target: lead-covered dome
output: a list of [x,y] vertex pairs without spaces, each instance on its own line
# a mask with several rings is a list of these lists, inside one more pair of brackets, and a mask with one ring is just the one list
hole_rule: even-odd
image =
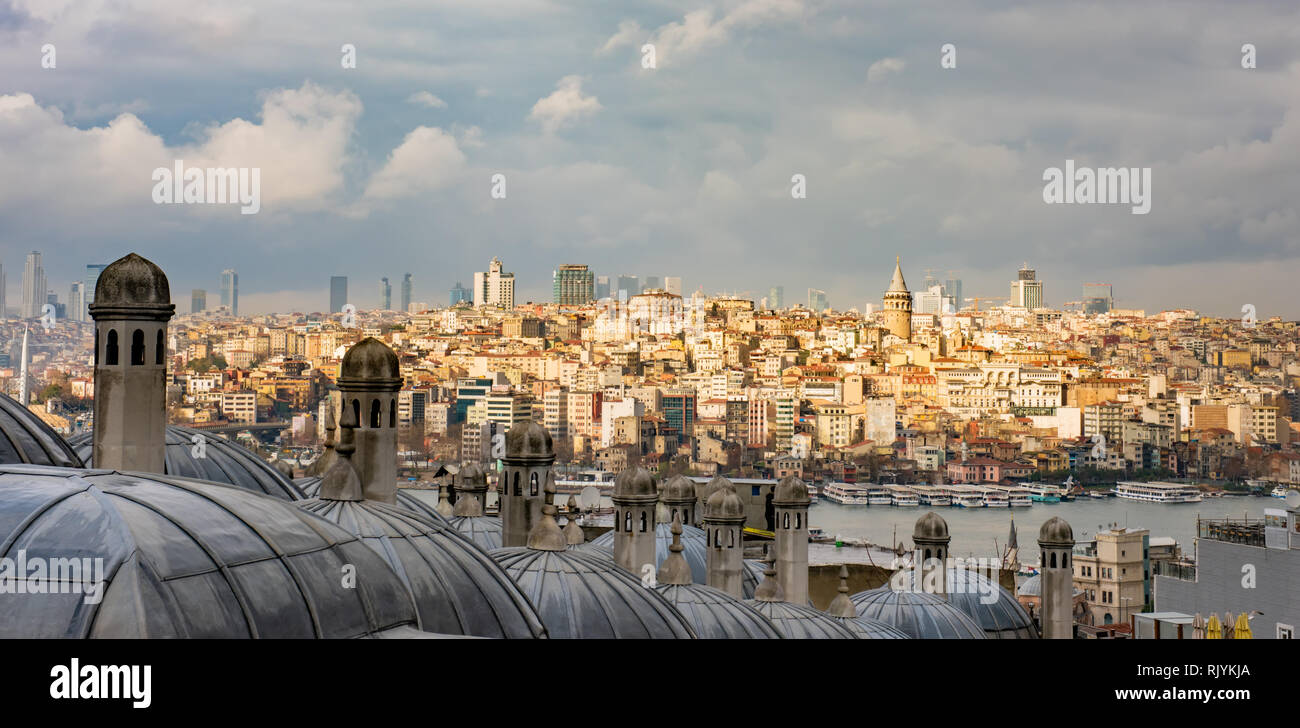
[[545,638],[545,631],[533,606],[512,581],[487,554],[444,523],[422,518],[406,509],[374,501],[345,501],[313,499],[296,504],[307,511],[317,514],[359,537],[388,563],[408,587],[420,613],[423,629],[431,632],[501,638]]
[[491,555],[538,607],[538,612],[551,638],[561,639],[576,638],[627,639],[646,638],[694,638],[695,634],[684,616],[654,590],[646,588],[636,579],[609,560],[581,550],[550,551],[521,547],[494,550]]
[[521,462],[553,462],[555,456],[551,433],[533,420],[529,419],[512,426],[505,434],[505,459]]
[[860,617],[866,617],[884,622],[917,639],[985,639],[986,635],[978,623],[966,614],[935,594],[909,591],[896,591],[883,587],[858,593],[850,597]]
[[655,589],[686,618],[700,639],[778,639],[782,637],[781,633],[767,618],[747,604],[718,589],[702,584],[659,584]]
[[1054,516],[1043,524],[1040,530],[1038,539],[1040,544],[1051,545],[1072,546],[1074,542],[1072,528],[1065,520],[1058,516]]
[[[946,571],[946,596],[947,602],[975,620],[990,639],[1036,639],[1039,635],[1031,617],[1010,592],[983,574],[966,568],[948,567]],[[908,590],[915,589],[916,577],[915,572],[909,569],[904,571],[898,588]]]
[[945,520],[933,511],[929,511],[916,520],[912,539],[919,540],[943,541],[950,538],[948,527]]
[[164,306],[171,305],[169,282],[164,272],[154,263],[134,253],[130,253],[110,264],[101,271],[95,282],[93,307],[98,308],[145,305],[150,306]]
[[[434,489],[414,488],[398,488],[396,496],[397,505],[411,511],[439,522],[444,522],[448,520],[436,511],[436,503],[431,503],[413,493],[436,493]],[[304,500],[319,497],[323,475],[312,475],[294,479],[293,484],[302,494]]]
[[[1041,574],[1035,574],[1024,581],[1017,590],[1017,595],[1021,597],[1042,597],[1042,583]],[[1077,597],[1083,593],[1077,586],[1073,588],[1073,596]]]
[[448,523],[463,536],[485,551],[501,548],[503,544],[503,529],[499,517],[483,516],[469,517],[461,516],[449,518]]
[[813,608],[781,601],[763,601],[751,599],[742,603],[752,608],[771,622],[784,638],[791,639],[857,639],[857,635],[837,620]]
[[64,467],[83,467],[84,461],[65,440],[36,414],[7,395],[0,394],[0,464],[31,464]]
[[[211,432],[175,425],[168,425],[165,430],[164,447],[164,474],[233,485],[249,490],[288,500],[300,500],[305,497],[297,485],[269,463],[241,445]],[[93,467],[93,430],[87,430],[71,438],[69,443],[82,459]]]
[[[418,626],[418,614],[405,586],[384,560],[350,533],[283,500],[231,487],[177,477],[35,466],[1,466],[0,475],[0,557],[65,566],[101,563],[105,585],[99,603],[86,603],[86,593],[19,594],[0,589],[0,637],[187,638],[336,638],[377,636],[396,628]],[[359,578],[349,587],[342,577],[350,565]]]
[[399,358],[395,352],[385,343],[373,337],[368,337],[347,350],[341,363],[338,383],[341,388],[349,388],[361,382],[387,382],[401,379]]

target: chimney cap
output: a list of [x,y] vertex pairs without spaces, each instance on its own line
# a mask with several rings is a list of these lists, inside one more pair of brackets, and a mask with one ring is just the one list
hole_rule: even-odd
[[133,252],[108,265],[99,275],[96,282],[94,301],[88,308],[92,318],[134,318],[167,320],[174,314],[175,306],[171,301],[169,284],[166,274],[155,264]]

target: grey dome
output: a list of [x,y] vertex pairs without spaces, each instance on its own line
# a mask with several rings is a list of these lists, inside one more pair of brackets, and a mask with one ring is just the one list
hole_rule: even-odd
[[[948,567],[946,571],[946,592],[947,602],[975,620],[989,639],[1034,639],[1040,637],[1031,617],[1010,592],[979,572],[963,568]],[[916,576],[914,571],[906,569],[899,588],[909,590],[914,588]],[[996,596],[995,601],[987,604],[983,601],[991,589]]]
[[495,550],[490,554],[514,580],[538,608],[538,612],[551,638],[693,638],[695,634],[684,616],[654,590],[643,587],[641,582],[608,560],[582,550],[550,551],[513,547]]
[[[436,507],[415,496],[408,492],[413,490],[432,491],[432,489],[399,488],[396,495],[397,505],[440,522],[448,521],[442,515],[437,512]],[[318,475],[295,478],[292,483],[303,495],[304,499],[319,497],[320,489],[323,476]]]
[[883,621],[862,617],[843,618],[828,615],[854,634],[859,639],[910,639],[909,635],[902,631]]
[[461,516],[449,519],[448,523],[462,535],[484,550],[489,551],[503,547],[502,523],[499,517],[482,516],[472,517]]
[[773,499],[773,504],[797,505],[810,503],[807,485],[797,477],[790,475],[780,481],[774,488]]
[[[0,466],[0,556],[14,560],[23,551],[27,559],[103,559],[105,586],[100,604],[86,604],[82,593],[17,594],[0,589],[0,637],[193,638],[364,637],[419,623],[415,606],[398,576],[354,535],[283,500],[224,485],[168,476],[35,466]],[[350,563],[361,576],[353,588],[344,588],[340,576]]]
[[[166,475],[192,478],[218,483],[223,483],[288,500],[300,500],[305,497],[295,484],[272,465],[241,445],[211,432],[175,425],[168,425],[165,430],[164,451],[164,471]],[[69,443],[82,459],[93,467],[93,430],[87,430],[71,438]],[[195,436],[203,436],[203,457],[195,457]]]
[[742,602],[757,611],[771,622],[785,639],[857,639],[857,635],[838,620],[810,607],[777,601],[761,601],[750,599]]
[[669,504],[680,502],[694,502],[697,496],[695,483],[688,478],[679,474],[669,479],[660,490],[660,500]]
[[658,487],[652,474],[644,468],[638,466],[624,470],[616,476],[612,494],[613,498],[626,497],[658,497]]
[[[707,564],[707,537],[705,531],[697,527],[684,525],[681,539],[685,549],[682,554],[690,568],[693,582],[699,584],[706,584],[708,579]],[[656,569],[668,557],[673,538],[670,523],[657,523],[655,527],[655,560]],[[604,533],[588,542],[591,546],[609,548],[612,556],[616,533],[612,530]]]
[[949,532],[945,519],[933,511],[928,511],[916,521],[913,534],[913,540],[929,540],[940,541],[950,539]]
[[1040,544],[1045,545],[1072,546],[1074,542],[1071,525],[1059,516],[1054,516],[1043,524],[1040,530],[1038,539]]
[[342,501],[311,499],[296,504],[307,511],[317,514],[356,535],[387,562],[409,588],[421,616],[421,628],[432,632],[502,638],[533,638],[546,636],[541,621],[532,605],[510,579],[487,554],[444,523],[422,518],[406,509],[374,501]]
[[745,559],[742,563],[742,569],[741,573],[742,581],[742,593],[746,599],[752,599],[757,588],[764,578],[765,565],[762,561],[751,559]]
[[[1041,574],[1035,574],[1024,581],[1017,591],[1018,595],[1024,597],[1041,597],[1042,583]],[[1077,596],[1083,593],[1077,586],[1073,588],[1073,596]]]
[[400,363],[397,354],[385,343],[373,337],[367,337],[347,350],[340,365],[338,382],[341,389],[363,382],[389,382],[393,380],[400,380]]
[[83,467],[84,461],[65,440],[34,413],[7,395],[0,394],[0,464],[32,464],[65,467]]
[[551,433],[533,420],[529,419],[512,426],[505,434],[505,459],[524,462],[552,462],[555,456]]
[[110,264],[101,271],[95,282],[93,307],[113,307],[147,305],[152,307],[172,305],[168,279],[162,270],[154,263],[134,253],[130,253]]
[[977,622],[945,600],[932,593],[891,590],[888,586],[858,593],[851,597],[859,616],[882,621],[917,639],[985,639],[986,635]]
[[704,518],[719,518],[728,519],[741,518],[745,516],[744,506],[730,482],[719,485],[705,501]]
[[686,618],[700,639],[710,639],[781,638],[781,634],[769,620],[754,609],[723,591],[703,584],[660,584],[655,589]]

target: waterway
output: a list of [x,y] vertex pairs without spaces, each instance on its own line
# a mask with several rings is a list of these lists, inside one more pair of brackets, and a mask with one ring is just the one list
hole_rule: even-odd
[[[1020,561],[1026,563],[1036,562],[1039,550],[1036,542],[1039,527],[1052,516],[1060,516],[1072,525],[1076,541],[1090,541],[1097,532],[1114,526],[1148,530],[1152,537],[1173,537],[1187,555],[1191,556],[1198,514],[1203,518],[1243,517],[1262,518],[1265,508],[1284,508],[1283,500],[1264,496],[1230,496],[1186,504],[1158,504],[1115,498],[1097,499],[1085,498],[1054,504],[1038,503],[1026,508],[971,508],[942,507],[933,509],[946,520],[951,537],[951,554],[955,557],[989,557],[1001,555],[998,550],[1006,546],[1013,517],[1017,529]],[[810,507],[809,521],[811,526],[825,530],[828,535],[865,539],[881,545],[900,542],[910,549],[912,530],[916,521],[929,507],[903,508],[891,506],[842,505],[820,499]]]

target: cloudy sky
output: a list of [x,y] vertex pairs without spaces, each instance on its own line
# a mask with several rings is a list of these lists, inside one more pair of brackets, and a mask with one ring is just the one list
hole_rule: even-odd
[[[787,302],[803,301],[807,287],[824,288],[837,309],[879,302],[898,254],[914,290],[930,268],[941,279],[956,271],[967,297],[1004,295],[1023,261],[1040,272],[1049,306],[1079,299],[1081,282],[1111,282],[1121,307],[1184,308],[1237,317],[1248,302],[1260,316],[1300,317],[1295,287],[1300,268],[1300,5],[1292,2],[1115,2],[1106,10],[1054,3],[815,0],[428,2],[346,1],[181,3],[170,0],[0,0],[0,252],[12,307],[18,304],[24,255],[38,249],[60,300],[85,267],[135,251],[158,262],[170,275],[174,299],[187,311],[190,288],[205,288],[214,303],[223,267],[239,270],[243,312],[327,309],[329,275],[349,275],[352,302],[364,309],[378,304],[378,278],[415,274],[415,299],[445,305],[448,289],[499,255],[518,280],[517,300],[549,300],[551,271],[559,263],[587,263],[599,274],[680,275],[687,288],[765,295],[769,286],[784,285]],[[1070,158],[1080,167],[1151,167],[1151,212],[1134,216],[1127,205],[1047,205],[1042,172]],[[152,170],[185,165],[261,168],[261,212],[245,216],[232,205],[154,205]],[[807,199],[789,194],[794,173],[807,177]],[[491,199],[493,174],[505,175],[507,198]],[[657,69],[641,68],[644,43],[654,43]],[[956,47],[956,68],[940,68],[942,45]],[[1244,43],[1255,45],[1257,69],[1242,69]],[[342,69],[342,45],[356,46],[356,68]],[[46,43],[55,45],[56,68],[41,68]]]

